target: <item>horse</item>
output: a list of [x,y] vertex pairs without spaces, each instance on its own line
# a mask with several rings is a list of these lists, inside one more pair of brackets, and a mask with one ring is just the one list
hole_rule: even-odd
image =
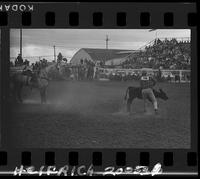
[[[130,112],[131,106],[132,103],[135,98],[142,99],[143,99],[142,94],[142,88],[140,87],[135,87],[129,86],[126,91],[126,93],[124,99],[125,100],[127,100],[127,102],[126,106],[127,108],[127,112]],[[165,100],[165,101],[168,100],[168,97],[166,93],[160,88],[159,91],[158,91],[154,89],[153,88],[153,92],[156,98],[159,98]],[[147,99],[151,102],[152,102],[151,99]],[[127,99],[127,95],[129,96],[128,99]]]
[[72,75],[72,70],[70,66],[68,65],[59,65],[60,79],[65,80],[66,80],[70,79],[71,73]]
[[31,76],[25,75],[21,73],[15,73],[17,74],[12,74],[10,77],[10,89],[13,96],[11,97],[13,97],[15,101],[22,103],[21,91],[24,85],[25,86],[29,86],[30,82],[32,78]]
[[41,104],[46,103],[46,94],[48,85],[52,75],[55,72],[60,72],[59,67],[60,66],[56,63],[51,65],[50,65],[39,70],[39,72],[37,73],[31,72],[33,73],[27,72],[29,73],[25,72],[13,74],[11,77],[11,82],[13,82],[14,90],[14,94],[15,100],[19,101],[21,104],[23,101],[21,96],[21,92],[24,86],[27,86],[31,88],[35,88],[39,90],[41,99]]

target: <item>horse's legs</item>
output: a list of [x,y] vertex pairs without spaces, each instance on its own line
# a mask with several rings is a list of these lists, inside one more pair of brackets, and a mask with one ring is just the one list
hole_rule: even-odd
[[12,94],[12,95],[14,102],[17,102],[17,86],[15,82],[13,84],[13,89],[11,90]]
[[40,91],[41,99],[41,103],[43,103],[41,104],[46,103],[46,88],[41,88]]
[[17,98],[21,104],[23,101],[21,96],[22,86],[23,85],[20,85],[18,86],[16,92],[17,90]]
[[131,105],[134,98],[128,98],[127,103],[127,112],[131,112]]
[[44,102],[44,92],[42,88],[40,90],[41,102],[42,105]]
[[46,103],[46,88],[44,88],[44,103]]

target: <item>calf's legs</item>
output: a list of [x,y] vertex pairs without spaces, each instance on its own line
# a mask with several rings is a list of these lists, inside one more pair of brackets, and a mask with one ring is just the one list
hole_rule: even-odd
[[43,103],[41,104],[46,103],[46,88],[41,88],[40,91],[41,99],[41,103]]
[[134,98],[128,98],[127,103],[127,112],[131,112],[131,105]]

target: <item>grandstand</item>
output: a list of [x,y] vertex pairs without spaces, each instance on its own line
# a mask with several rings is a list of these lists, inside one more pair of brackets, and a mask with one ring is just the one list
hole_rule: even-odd
[[[140,47],[138,50],[145,50],[145,48],[153,45],[158,39],[162,41],[166,40],[171,41],[169,40],[175,39],[173,38],[164,38],[160,37],[162,38],[157,38],[152,40],[146,44]],[[179,37],[179,38],[174,38],[176,39],[178,43],[179,42],[189,42],[189,44],[191,40],[190,37]]]
[[[158,38],[151,41],[133,53],[132,53],[126,57],[127,60],[122,63],[120,69],[118,65],[118,69],[114,68],[109,70],[107,69],[104,71],[111,71],[115,74],[122,75],[127,74],[140,73],[145,68],[150,73],[157,74],[160,69],[161,74],[161,78],[166,81],[174,82],[178,81],[179,82],[190,82],[191,53],[190,44],[190,38]],[[103,73],[104,70],[101,68]]]
[[145,68],[143,67],[157,69],[162,68],[160,69],[181,70],[190,70],[191,55],[190,54],[190,39],[188,38],[178,38],[180,39],[173,38],[169,39],[165,38],[166,39],[156,39],[150,42],[144,46],[140,48],[140,51],[138,52],[133,53],[128,56],[128,60],[123,63],[122,64],[122,68]]

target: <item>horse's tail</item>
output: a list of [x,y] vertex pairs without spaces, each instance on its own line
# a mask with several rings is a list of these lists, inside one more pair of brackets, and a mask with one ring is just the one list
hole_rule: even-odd
[[124,100],[127,100],[127,95],[129,91],[129,87],[128,87],[125,94]]

